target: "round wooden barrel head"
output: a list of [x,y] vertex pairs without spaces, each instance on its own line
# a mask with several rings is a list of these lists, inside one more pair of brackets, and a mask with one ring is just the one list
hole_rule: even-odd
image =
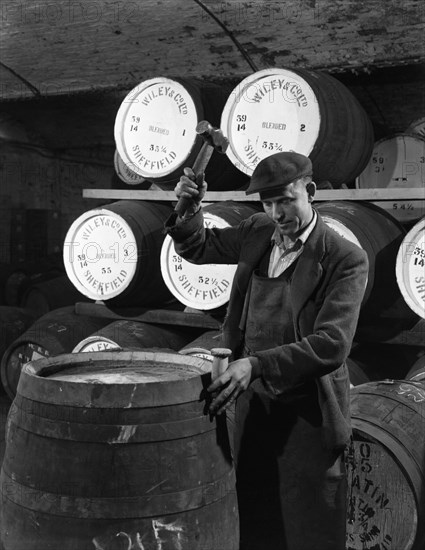
[[[165,283],[172,294],[184,305],[201,310],[209,310],[217,308],[227,303],[230,296],[231,287],[236,269],[236,265],[226,264],[213,264],[195,265],[185,260],[177,254],[171,236],[166,236],[161,251],[161,272]],[[215,227],[222,228],[230,225],[216,214],[204,213],[204,225],[211,228]]]
[[202,374],[206,372],[197,366],[191,365],[181,365],[171,362],[148,360],[138,363],[120,364],[104,362],[104,365],[97,365],[93,368],[90,358],[88,361],[75,366],[69,366],[65,369],[46,376],[52,380],[56,380],[92,384],[146,384],[160,382],[167,382],[179,380],[184,380],[194,374]]
[[76,345],[72,352],[72,353],[87,352],[98,352],[113,349],[121,349],[117,343],[110,339],[100,336],[89,336]]
[[398,252],[396,262],[396,275],[398,286],[403,297],[408,306],[420,317],[425,318],[425,218],[423,218],[413,226],[404,238]]
[[344,238],[362,248],[360,242],[357,237],[351,229],[345,224],[339,220],[333,217],[328,215],[322,214],[322,218],[325,223],[338,234]]
[[123,160],[116,149],[114,156],[114,165],[115,171],[118,177],[125,183],[129,185],[138,185],[143,183],[146,181],[145,178],[138,174],[135,170],[132,164],[126,164]]
[[196,130],[198,115],[195,103],[189,91],[181,84],[175,80],[160,77],[143,81],[128,94],[119,107],[116,117],[114,131],[116,147],[125,164],[132,167],[135,172],[146,179],[164,177],[183,165],[190,153],[197,137]]
[[401,466],[382,443],[357,428],[354,432],[354,462],[355,466],[349,477],[350,484],[347,517],[347,541],[346,550],[370,550],[380,548],[411,550],[417,532],[418,516],[414,493],[409,482],[408,477]]
[[48,349],[42,345],[32,342],[28,341],[21,344],[15,347],[10,356],[10,361],[18,363],[22,366],[31,361],[34,361],[41,358],[45,358],[50,357],[50,353]]
[[365,168],[355,181],[358,188],[423,188],[425,180],[425,139],[419,135],[405,133],[386,137],[376,142],[369,161]]
[[38,359],[50,357],[50,351],[43,346],[32,342],[25,342],[13,349],[8,357],[4,356],[1,366],[1,378],[3,386],[8,394],[13,399],[15,396],[21,372],[24,365],[31,361],[34,361]]
[[319,106],[315,95],[311,87],[302,77],[287,69],[273,68],[259,71],[245,78],[231,93],[224,107],[221,120],[221,129],[230,141],[226,154],[233,164],[244,173],[251,175],[259,161],[272,154],[283,151],[294,151],[309,156],[318,138],[321,120]]
[[93,300],[106,300],[119,295],[128,287],[136,272],[138,255],[136,238],[128,223],[118,214],[106,209],[95,209],[84,213],[73,222],[66,235],[63,253],[65,269],[69,278],[79,292]]

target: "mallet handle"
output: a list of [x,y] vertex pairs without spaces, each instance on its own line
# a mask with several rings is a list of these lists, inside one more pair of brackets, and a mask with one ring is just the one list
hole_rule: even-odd
[[[206,142],[204,142],[195,160],[192,168],[195,175],[195,178],[199,175],[204,173],[207,165],[211,157],[214,150],[213,146]],[[180,198],[177,203],[174,210],[179,215],[177,216],[182,217],[191,203],[191,199],[184,198]]]

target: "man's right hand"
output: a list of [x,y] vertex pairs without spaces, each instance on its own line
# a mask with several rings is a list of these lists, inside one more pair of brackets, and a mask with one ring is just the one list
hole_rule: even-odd
[[192,200],[194,205],[197,209],[202,200],[205,195],[207,188],[207,183],[205,182],[203,173],[196,177],[192,169],[190,168],[184,168],[184,175],[182,175],[174,190],[177,197]]

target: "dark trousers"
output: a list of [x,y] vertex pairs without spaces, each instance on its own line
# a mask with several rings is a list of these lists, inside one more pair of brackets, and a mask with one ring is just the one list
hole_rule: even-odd
[[292,403],[272,398],[261,390],[261,384],[256,381],[239,397],[236,407],[236,416],[228,415],[228,421],[231,427],[234,419],[234,456],[236,464],[240,524],[241,550],[345,550],[347,476],[342,453],[336,453],[323,448],[321,433],[321,413],[315,396],[300,397]]

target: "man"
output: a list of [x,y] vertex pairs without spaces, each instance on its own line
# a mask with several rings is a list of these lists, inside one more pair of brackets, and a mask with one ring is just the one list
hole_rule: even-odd
[[312,205],[316,187],[312,179],[313,167],[308,157],[292,152],[282,152],[263,159],[254,171],[246,194],[259,193],[265,212],[253,215],[238,226],[221,229],[204,229],[200,203],[207,189],[204,181],[195,182],[193,172],[187,169],[175,189],[177,196],[192,200],[183,219],[171,220],[166,229],[174,240],[177,253],[193,263],[238,263],[223,326],[222,346],[232,349],[233,356],[228,368],[208,389],[214,397],[210,406],[211,413],[231,412],[236,402],[236,419],[234,439],[241,524],[241,548],[261,550],[343,550],[345,546],[346,476],[343,454],[350,440],[349,383],[345,361],[349,353],[366,284],[368,267],[366,254],[360,248],[344,239],[326,226]]

